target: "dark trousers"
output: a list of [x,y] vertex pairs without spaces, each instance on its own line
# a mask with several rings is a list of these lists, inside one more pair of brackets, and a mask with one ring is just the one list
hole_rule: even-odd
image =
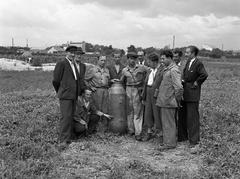
[[154,126],[154,122],[155,124],[157,129],[161,129],[159,130],[162,131],[162,126],[161,115],[161,111],[160,111],[158,106],[156,106],[156,99],[154,97],[154,92],[152,87],[147,87],[146,100],[146,102],[144,110],[144,127],[151,128]]
[[[87,132],[90,134],[94,133],[96,131],[96,127],[100,119],[100,117],[98,115],[94,114],[90,114],[89,117],[88,129]],[[74,123],[74,130],[79,136],[82,133],[86,132],[86,130],[86,129],[84,125],[76,121]]]
[[184,141],[189,139],[190,143],[190,144],[195,145],[199,142],[200,138],[200,130],[199,111],[199,102],[190,102],[182,101],[182,106],[183,107],[179,108],[178,117],[178,141]]
[[61,143],[63,142],[70,143],[71,141],[72,132],[73,122],[73,118],[76,107],[76,100],[60,100],[60,110],[61,118],[60,116],[59,134],[59,139]]

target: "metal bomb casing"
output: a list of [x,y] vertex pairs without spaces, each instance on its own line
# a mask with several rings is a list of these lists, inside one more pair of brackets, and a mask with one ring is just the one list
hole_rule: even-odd
[[116,133],[123,134],[127,132],[127,119],[126,100],[126,93],[124,88],[121,82],[114,82],[109,90],[109,112],[114,118],[111,120],[109,125],[110,129],[111,132]]

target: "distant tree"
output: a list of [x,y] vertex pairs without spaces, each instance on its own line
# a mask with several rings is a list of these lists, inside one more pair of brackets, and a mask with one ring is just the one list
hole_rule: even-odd
[[147,55],[148,54],[152,53],[157,50],[153,47],[149,47],[145,49]]
[[129,53],[130,52],[136,52],[136,49],[134,45],[129,45],[131,46],[127,47]]
[[122,55],[126,54],[124,53],[126,52],[122,49],[120,50]]
[[94,46],[90,43],[86,43],[86,47],[84,48],[86,48],[86,52],[94,52]]
[[216,48],[212,50],[209,55],[211,58],[222,58],[220,57],[224,54],[220,49]]
[[169,45],[164,45],[166,46],[162,49],[167,50],[169,49]]
[[143,48],[141,47],[137,47],[136,50],[137,52],[143,50]]

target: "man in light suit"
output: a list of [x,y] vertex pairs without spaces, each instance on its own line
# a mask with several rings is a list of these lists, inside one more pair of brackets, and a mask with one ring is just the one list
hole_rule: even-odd
[[156,106],[156,98],[158,93],[157,92],[161,82],[160,83],[159,78],[163,79],[162,78],[164,67],[159,62],[159,58],[157,54],[153,53],[152,53],[148,56],[150,63],[150,67],[152,68],[148,70],[144,84],[142,95],[142,99],[144,106],[145,104],[144,113],[144,127],[146,127],[147,131],[146,135],[143,136],[142,141],[146,141],[150,140],[153,136],[152,133],[153,133],[152,129],[155,124],[156,128],[156,130],[157,128],[161,134],[162,132],[162,126],[160,112],[159,107]]
[[158,149],[162,151],[165,150],[175,148],[177,144],[176,135],[176,129],[175,116],[176,110],[178,107],[180,99],[181,100],[183,92],[183,87],[181,83],[181,75],[178,67],[174,61],[173,58],[173,53],[169,50],[164,50],[161,54],[161,58],[166,68],[164,69],[163,78],[163,79],[159,88],[159,91],[156,103],[157,106],[161,107],[161,116],[163,132],[163,144],[161,148]]
[[77,47],[75,46],[69,46],[66,50],[67,53],[66,58],[58,62],[55,67],[53,77],[53,85],[60,101],[60,111],[61,115],[60,119],[59,134],[60,146],[61,144],[64,148],[65,147],[71,143],[72,132],[73,128],[72,123],[73,125],[73,118],[76,107],[76,102],[80,88],[79,83],[80,76],[77,70],[76,64],[74,60],[76,51],[77,51]]
[[203,64],[197,57],[199,51],[197,47],[193,46],[189,46],[186,50],[185,56],[187,57],[187,62],[183,72],[183,84],[184,88],[182,108],[181,106],[179,113],[178,132],[178,141],[184,141],[189,139],[190,144],[188,148],[193,148],[199,143],[200,139],[200,132],[199,109],[199,103],[202,83],[207,79],[208,75]]

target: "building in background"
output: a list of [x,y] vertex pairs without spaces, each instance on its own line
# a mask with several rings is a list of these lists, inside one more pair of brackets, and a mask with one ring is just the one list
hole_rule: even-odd
[[211,50],[216,49],[216,47],[212,45],[209,45],[205,44],[201,46],[203,47],[200,49],[206,49],[204,50],[213,51]]
[[64,49],[58,46],[54,46],[50,48],[47,52],[48,53],[63,53],[66,51]]
[[86,52],[86,42],[85,41],[79,42],[74,42],[70,41],[69,45],[73,45],[79,47],[81,47],[83,52],[87,53]]

